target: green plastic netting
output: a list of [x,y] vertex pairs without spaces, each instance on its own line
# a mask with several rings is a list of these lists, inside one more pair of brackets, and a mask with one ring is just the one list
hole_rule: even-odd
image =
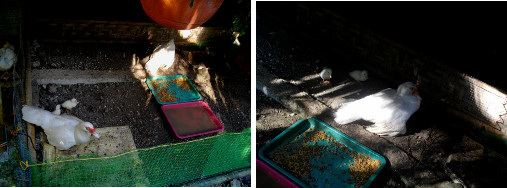
[[67,159],[58,159],[41,163],[32,163],[28,166],[31,171],[31,186],[38,186],[132,186],[167,186],[225,172],[251,166],[251,132],[248,128],[239,133],[226,133],[191,141],[179,143],[170,143],[143,149],[136,149],[114,156],[104,157],[91,154],[79,158]]

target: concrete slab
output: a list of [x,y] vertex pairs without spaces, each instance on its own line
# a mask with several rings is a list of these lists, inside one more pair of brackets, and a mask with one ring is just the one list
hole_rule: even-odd
[[137,80],[130,71],[112,71],[90,70],[73,70],[51,69],[32,70],[32,79],[36,81],[37,83],[42,85],[47,84],[59,84],[63,85],[84,84],[109,83],[110,82],[129,82]]
[[78,157],[84,154],[89,153],[93,153],[102,156],[113,156],[136,148],[135,144],[130,128],[127,126],[116,126],[118,127],[113,127],[97,128],[96,131],[100,136],[99,140],[98,138],[92,137],[89,143],[85,145],[77,145],[73,147],[68,150],[61,151],[57,149],[57,157]]
[[287,108],[292,110],[298,113],[306,114],[311,116],[315,115],[320,114],[327,108],[324,104],[317,102],[307,92],[301,91],[296,87],[286,80],[277,77],[262,66],[262,64],[257,64],[257,70],[256,85],[257,89],[261,91],[268,96],[279,102]]
[[[67,150],[56,150],[54,146],[48,144],[46,140],[41,141],[43,147],[44,159],[45,160],[64,158],[76,158],[86,154],[93,153],[103,157],[114,156],[133,149],[136,149],[132,134],[128,126],[118,126],[116,127],[97,128],[96,131],[101,137],[98,139],[93,136],[88,144],[77,145]],[[128,163],[122,163],[129,165],[129,168],[116,169],[119,170],[129,169],[129,174],[136,174],[133,180],[137,186],[149,186],[149,179],[145,176],[143,168],[143,162],[135,152],[127,154],[129,156],[121,160],[128,160]],[[63,171],[47,168],[47,176],[57,176],[62,173],[76,173],[73,169],[67,168]],[[121,177],[127,173],[119,172],[103,178],[111,180],[106,181],[102,180],[98,182],[112,182],[125,177]],[[82,168],[93,168],[94,163],[89,163],[83,162],[78,164]],[[89,186],[102,186],[104,187],[114,185],[93,184],[96,182],[90,182]]]
[[71,158],[76,158],[88,153],[92,153],[96,154],[100,156],[113,156],[136,148],[134,140],[131,132],[129,126],[118,126],[114,127],[96,128],[96,131],[100,136],[99,140],[93,136],[88,144],[78,145],[72,147],[68,150],[56,150],[54,146],[48,144],[45,138],[40,142],[43,144],[44,156],[44,160],[50,160],[58,157]]

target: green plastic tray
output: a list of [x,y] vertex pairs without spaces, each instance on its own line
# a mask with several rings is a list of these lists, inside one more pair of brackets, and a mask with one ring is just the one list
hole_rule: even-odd
[[[285,170],[268,158],[278,149],[294,139],[303,141],[305,132],[312,129],[324,131],[329,136],[335,139],[340,143],[344,145],[350,150],[371,158],[380,161],[380,166],[371,176],[368,180],[362,187],[368,187],[385,165],[386,161],[384,157],[361,144],[335,129],[319,120],[312,117],[312,118],[300,120],[284,131],[264,146],[259,151],[259,157],[274,168],[302,187],[357,187],[357,183],[351,179],[349,170],[350,165],[354,164],[352,157],[341,150],[337,150],[340,155],[329,153],[323,153],[323,155],[310,158],[311,170],[310,175],[311,179],[299,179]],[[303,142],[303,144],[316,145],[329,145],[328,141],[319,141],[315,142]],[[311,182],[308,184],[303,182]],[[290,152],[286,154],[291,155]]]
[[[201,96],[197,90],[188,78],[184,75],[171,75],[169,76],[165,76],[147,77],[146,83],[159,104],[168,104],[186,102],[203,100]],[[175,82],[173,82],[177,79],[185,79],[185,81],[188,85],[188,88],[183,88]],[[172,96],[169,98],[172,100],[168,100],[168,98],[164,98],[161,93]]]

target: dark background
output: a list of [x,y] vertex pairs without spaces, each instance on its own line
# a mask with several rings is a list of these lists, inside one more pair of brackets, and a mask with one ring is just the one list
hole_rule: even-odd
[[[479,79],[502,90],[507,91],[507,84],[503,81],[504,67],[507,63],[507,43],[506,15],[504,9],[507,3],[503,2],[319,2],[314,5],[328,9],[351,22],[359,25],[424,55],[432,57],[446,65],[456,69]],[[258,2],[257,11],[285,11],[281,19],[285,19],[287,24],[279,25],[280,27],[296,29],[314,33],[318,36],[320,25],[333,20],[326,20],[318,23],[296,24],[301,15],[297,13],[296,3],[278,2]],[[322,43],[326,43],[326,36],[322,35]]]

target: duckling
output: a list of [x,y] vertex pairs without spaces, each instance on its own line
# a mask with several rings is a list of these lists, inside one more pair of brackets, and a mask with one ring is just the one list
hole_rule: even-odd
[[61,104],[61,106],[67,109],[68,110],[70,110],[76,106],[78,105],[76,104],[80,103],[74,98],[70,99],[72,100],[68,100]]
[[51,113],[55,115],[60,115],[61,113],[61,106],[59,103],[55,108],[55,110]]
[[349,74],[354,80],[360,84],[361,84],[362,81],[366,81],[368,78],[368,72],[365,70],[355,70],[351,72],[349,72]]
[[324,67],[322,71],[320,72],[320,76],[323,80],[323,84],[331,84],[330,80],[332,77],[332,70],[329,68],[328,67]]

